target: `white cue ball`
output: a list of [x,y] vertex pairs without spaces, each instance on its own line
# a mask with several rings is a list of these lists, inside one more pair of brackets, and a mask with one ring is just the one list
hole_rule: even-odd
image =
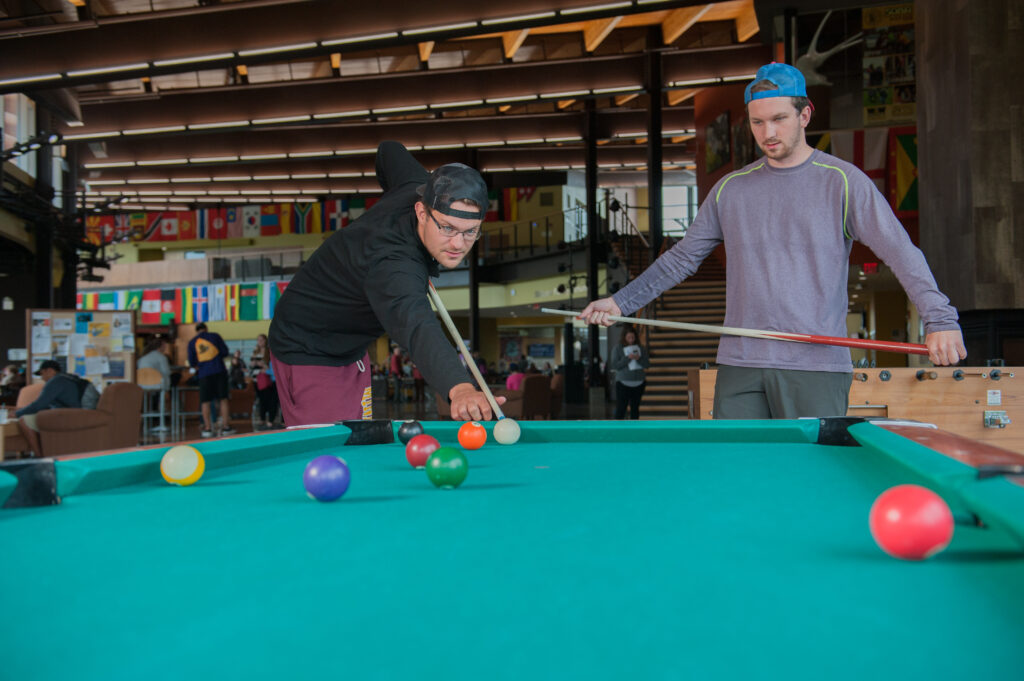
[[498,443],[507,445],[514,444],[520,439],[521,431],[519,424],[514,420],[507,417],[497,421],[493,429],[493,437]]

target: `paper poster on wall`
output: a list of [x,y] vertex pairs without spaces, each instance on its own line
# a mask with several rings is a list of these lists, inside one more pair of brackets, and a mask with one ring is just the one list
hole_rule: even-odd
[[77,333],[86,334],[89,330],[89,324],[92,320],[93,316],[91,312],[86,312],[82,313],[76,313],[75,320],[76,318],[75,331]]
[[69,372],[81,377],[86,377],[86,359],[83,354],[83,356],[74,356],[74,370]]
[[57,356],[69,356],[69,346],[70,344],[68,336],[53,336],[52,341],[54,352]]
[[60,317],[53,320],[53,332],[71,332],[73,329],[73,320],[68,317]]
[[89,356],[87,355],[85,359],[85,371],[86,375],[102,375],[108,373],[110,370],[110,365],[108,357],[104,355],[100,356]]
[[112,336],[130,336],[132,332],[131,327],[132,313],[117,313],[112,315],[111,330]]
[[89,335],[77,333],[70,336],[69,346],[69,350],[68,354],[75,357],[83,357],[86,353],[86,347],[88,343]]
[[125,379],[125,361],[120,359],[110,359],[108,370],[103,374],[103,378],[108,379]]
[[32,351],[33,355],[38,354],[48,354],[52,351],[51,346],[51,318],[49,312],[32,312],[31,327]]
[[97,338],[109,338],[111,335],[111,324],[108,322],[91,322],[88,326],[88,332],[90,337]]

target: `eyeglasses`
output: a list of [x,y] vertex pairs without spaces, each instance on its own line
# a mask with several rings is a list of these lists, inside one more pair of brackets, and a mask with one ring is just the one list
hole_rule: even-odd
[[436,220],[431,211],[427,208],[427,212],[431,219],[437,227],[442,236],[449,239],[455,238],[457,236],[462,236],[465,241],[469,242],[474,241],[480,236],[481,230],[479,227],[460,231],[449,225],[443,225]]

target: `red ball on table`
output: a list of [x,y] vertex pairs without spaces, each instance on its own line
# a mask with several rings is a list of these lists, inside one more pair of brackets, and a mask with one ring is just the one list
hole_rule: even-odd
[[927,488],[907,484],[890,488],[881,494],[872,505],[869,516],[869,524],[872,536],[881,549],[892,556],[906,560],[924,560],[945,549],[953,538],[954,520],[951,510],[941,497]]
[[410,439],[406,446],[406,457],[409,463],[415,468],[420,469],[424,468],[426,462],[432,453],[441,447],[438,440],[432,436],[427,434],[420,434]]

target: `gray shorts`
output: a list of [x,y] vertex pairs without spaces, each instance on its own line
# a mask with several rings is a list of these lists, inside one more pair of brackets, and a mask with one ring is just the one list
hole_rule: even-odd
[[37,432],[39,431],[37,423],[37,413],[27,414],[21,417],[26,426]]
[[713,419],[758,419],[841,416],[847,413],[852,373],[753,368],[722,365],[718,367],[713,408]]

